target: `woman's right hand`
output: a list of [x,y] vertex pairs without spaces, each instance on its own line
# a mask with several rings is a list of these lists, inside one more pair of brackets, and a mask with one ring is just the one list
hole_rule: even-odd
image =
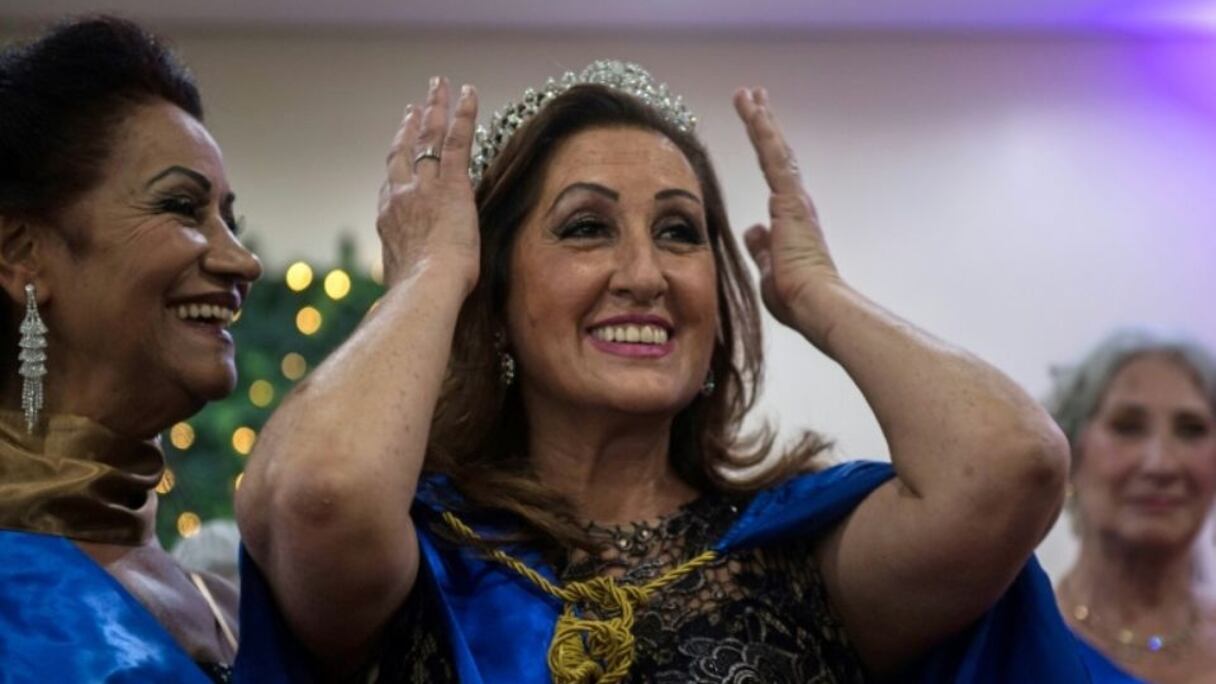
[[445,78],[433,77],[424,109],[409,104],[387,159],[387,178],[380,192],[377,228],[382,244],[385,283],[390,287],[431,263],[464,279],[467,293],[476,283],[479,271],[479,236],[478,221],[468,169],[477,111],[477,95],[472,86],[463,86],[449,122],[449,85]]

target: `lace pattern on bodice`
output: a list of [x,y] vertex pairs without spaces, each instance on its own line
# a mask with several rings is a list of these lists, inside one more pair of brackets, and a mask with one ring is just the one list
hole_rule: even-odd
[[[629,682],[666,684],[827,683],[864,681],[864,673],[843,629],[831,610],[811,550],[811,539],[774,547],[739,551],[719,558],[660,591],[650,603],[638,610],[634,627],[636,649]],[[589,525],[589,535],[604,542],[603,553],[572,552],[558,574],[563,583],[606,575],[630,585],[649,581],[713,546],[739,514],[746,501],[709,494],[658,521],[616,526]],[[454,669],[434,598],[415,590],[386,629],[379,660],[379,682],[455,681]]]

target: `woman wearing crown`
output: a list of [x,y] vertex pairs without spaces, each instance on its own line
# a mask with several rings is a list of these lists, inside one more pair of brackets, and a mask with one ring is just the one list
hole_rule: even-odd
[[742,431],[763,375],[758,301],[728,223],[714,171],[681,102],[636,65],[599,62],[526,95],[475,136],[476,94],[467,85],[455,98],[442,78],[433,80],[424,106],[409,106],[390,153],[378,220],[389,291],[361,328],[289,398],[265,428],[236,503],[247,548],[243,648],[237,674],[260,682],[352,677],[385,681],[538,682],[854,682],[877,676],[940,681],[1075,681],[1086,676],[1043,576],[1029,557],[1061,508],[1068,456],[1065,440],[1036,402],[990,365],[921,332],[864,298],[835,268],[814,210],[763,89],[740,89],[734,100],[771,191],[769,220],[744,234],[767,310],[845,368],[866,396],[890,443],[892,463],[820,464],[826,441],[810,431],[795,447],[779,452],[768,434]]

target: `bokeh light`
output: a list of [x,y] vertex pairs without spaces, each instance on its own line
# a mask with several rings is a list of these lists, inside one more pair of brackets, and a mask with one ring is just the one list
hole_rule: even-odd
[[347,296],[350,292],[352,284],[350,276],[344,271],[340,269],[334,269],[327,274],[324,281],[323,286],[326,293],[330,298],[336,301],[342,299]]
[[183,422],[179,422],[172,427],[170,431],[170,442],[177,450],[187,450],[192,446],[195,440],[195,432],[190,424]]
[[306,262],[295,262],[289,266],[286,272],[286,283],[290,289],[296,292],[300,292],[308,288],[314,278],[312,269]]
[[253,429],[247,426],[238,427],[233,433],[232,438],[232,445],[235,451],[242,455],[248,455],[251,451],[256,441],[257,435]]
[[259,379],[252,383],[249,390],[249,397],[252,404],[258,407],[266,407],[274,400],[275,392],[273,385],[269,382],[265,380]]
[[306,374],[308,366],[307,362],[303,356],[299,353],[291,352],[284,356],[281,363],[281,373],[288,379],[294,381],[301,379]]
[[160,481],[154,490],[160,495],[167,495],[172,491],[175,485],[176,481],[175,475],[171,469],[166,467],[163,473]]
[[304,335],[311,335],[316,333],[320,328],[323,320],[320,312],[315,308],[311,306],[305,306],[298,311],[296,318],[297,329]]
[[188,511],[182,513],[177,520],[177,529],[180,535],[184,538],[192,537],[198,533],[201,526],[201,520],[197,514]]

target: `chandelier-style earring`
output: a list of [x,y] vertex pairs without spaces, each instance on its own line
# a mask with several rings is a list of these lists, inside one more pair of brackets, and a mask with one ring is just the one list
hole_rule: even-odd
[[514,358],[509,352],[503,351],[499,351],[500,379],[501,384],[505,387],[509,387],[514,382],[516,371],[516,364]]
[[716,384],[712,367],[708,371],[701,390],[702,396],[708,397],[712,395],[716,387]]
[[34,284],[26,284],[25,289],[27,307],[25,316],[20,326],[19,357],[20,364],[19,373],[23,379],[22,396],[22,405],[27,425],[27,432],[32,434],[44,403],[43,378],[46,374],[46,349],[47,345],[45,336],[48,331],[38,312]]
[[495,347],[497,351],[499,363],[499,380],[504,387],[510,387],[514,381],[516,374],[516,363],[514,358],[506,349],[507,345],[505,336],[501,331],[495,334]]

